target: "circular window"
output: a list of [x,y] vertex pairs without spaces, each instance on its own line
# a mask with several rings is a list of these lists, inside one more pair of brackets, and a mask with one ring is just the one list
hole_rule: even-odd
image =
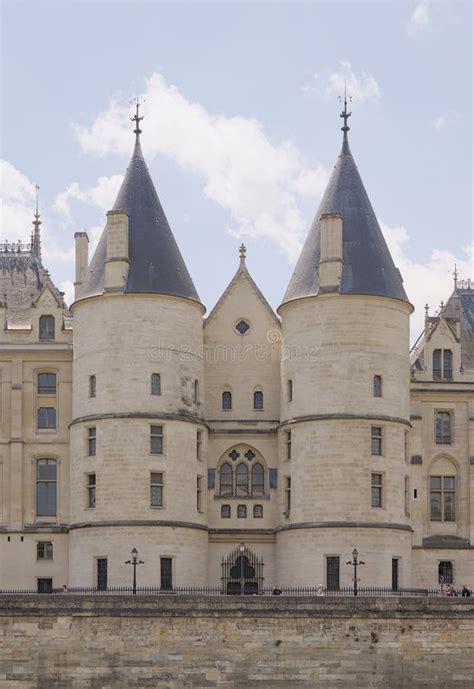
[[250,326],[245,320],[241,320],[236,324],[235,328],[239,334],[243,335],[247,333],[247,332],[250,328]]

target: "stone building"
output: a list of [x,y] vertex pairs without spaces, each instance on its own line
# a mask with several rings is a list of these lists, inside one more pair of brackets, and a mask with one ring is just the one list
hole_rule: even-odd
[[142,155],[137,108],[134,150],[124,181],[94,254],[89,262],[87,233],[76,232],[75,300],[69,310],[42,263],[38,209],[30,245],[0,245],[0,370],[1,382],[0,461],[0,589],[120,586],[130,583],[129,550],[138,548],[140,584],[166,588],[184,586],[222,586],[227,592],[252,591],[276,581],[291,586],[322,584],[329,589],[350,585],[353,569],[346,565],[355,546],[364,562],[362,584],[395,588],[436,586],[440,580],[474,586],[474,284],[455,281],[453,293],[435,316],[426,315],[424,331],[410,354],[409,321],[412,308],[386,244],[350,150],[345,107],[342,149],[277,315],[265,299],[247,269],[243,245],[236,273],[207,318],[162,208]]

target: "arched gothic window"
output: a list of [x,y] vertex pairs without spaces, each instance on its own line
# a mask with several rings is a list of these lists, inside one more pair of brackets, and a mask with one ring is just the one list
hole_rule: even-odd
[[231,392],[227,390],[222,393],[222,409],[225,410],[231,410],[232,408],[232,394]]
[[233,494],[233,471],[231,465],[227,463],[221,465],[219,479],[220,477],[220,496],[228,496]]
[[265,481],[265,475],[264,468],[261,463],[257,463],[252,467],[251,474],[251,491],[253,496],[260,496],[264,495]]
[[253,405],[255,410],[263,410],[263,392],[258,390],[254,392],[253,401]]
[[236,469],[236,496],[243,496],[248,495],[249,481],[249,476],[248,467],[245,463],[241,462]]

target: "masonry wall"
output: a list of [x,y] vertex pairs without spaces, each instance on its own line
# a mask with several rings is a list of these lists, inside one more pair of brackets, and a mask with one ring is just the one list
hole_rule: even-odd
[[439,688],[470,689],[474,681],[474,602],[470,599],[341,599],[253,598],[245,599],[172,597],[79,597],[66,596],[0,597],[0,689],[62,689],[70,686],[76,689],[126,689],[130,687],[172,689],[230,688],[235,689],[316,687],[320,689],[404,689]]

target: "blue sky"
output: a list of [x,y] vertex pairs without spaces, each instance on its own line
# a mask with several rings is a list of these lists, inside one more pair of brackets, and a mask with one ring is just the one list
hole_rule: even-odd
[[274,308],[278,306],[341,144],[338,96],[345,78],[353,96],[350,144],[369,195],[417,312],[413,329],[419,328],[421,307],[427,300],[433,309],[450,294],[452,267],[457,260],[462,277],[472,277],[473,214],[472,209],[472,8],[469,2],[246,2],[234,3],[66,2],[5,2],[1,3],[2,45],[1,154],[2,238],[28,238],[34,202],[34,182],[39,184],[46,266],[69,295],[73,276],[73,233],[86,228],[95,241],[128,163],[133,144],[129,102],[136,92],[145,95],[142,145],[160,199],[203,302],[210,311],[237,268],[239,242],[247,244],[249,270]]

